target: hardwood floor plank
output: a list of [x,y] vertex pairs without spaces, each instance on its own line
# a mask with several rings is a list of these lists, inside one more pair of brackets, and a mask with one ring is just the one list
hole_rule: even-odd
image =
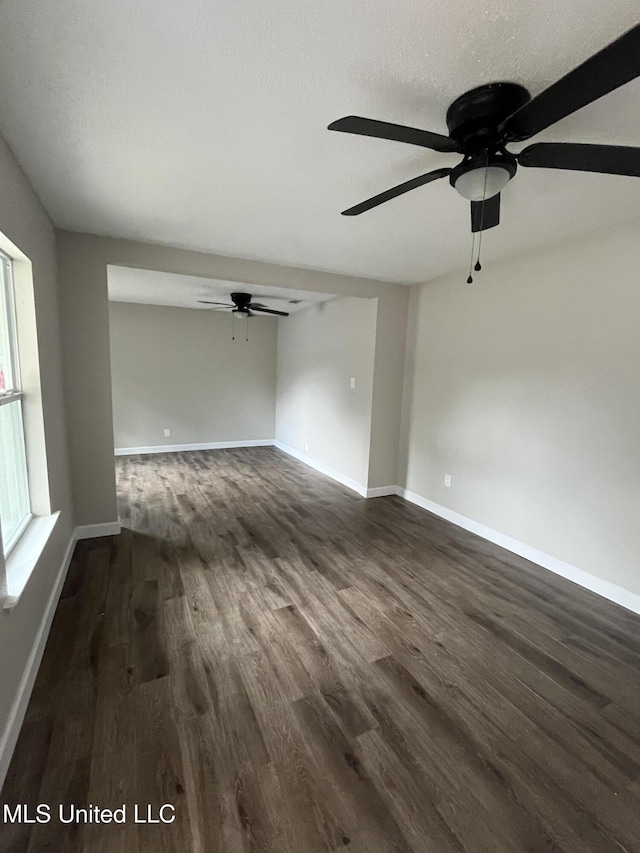
[[291,704],[283,697],[276,678],[266,658],[259,653],[253,653],[241,657],[241,674],[261,728],[273,766],[277,773],[285,801],[293,816],[299,815],[293,826],[296,849],[304,851],[331,851],[346,835],[332,809],[328,808],[322,790],[316,793],[317,783],[315,768],[311,767],[307,755],[307,745],[297,728]]
[[430,789],[429,783],[419,771],[396,753],[381,730],[372,730],[357,737],[363,764],[369,773],[386,804],[414,850],[431,850],[435,853],[460,853],[466,849],[444,820],[434,804],[438,794],[436,788],[431,788],[432,798],[425,798],[424,793]]
[[293,704],[294,713],[306,746],[305,757],[308,763],[308,771],[315,778],[319,796],[324,799],[346,829],[347,833],[368,832],[372,838],[377,839],[377,847],[382,850],[409,851],[410,847],[379,795],[356,753],[354,746],[345,736],[327,708],[315,697],[307,697]]
[[220,769],[224,766],[225,757],[215,736],[215,722],[212,714],[205,714],[199,717],[180,717],[177,721],[177,726],[183,764],[191,841],[194,853],[234,853],[243,849],[234,843],[239,833],[235,822],[233,810],[229,803],[230,792],[224,790]]
[[18,805],[25,805],[32,816],[40,800],[39,796],[43,774],[46,772],[52,725],[51,714],[48,719],[27,719],[23,726],[5,782],[0,799],[0,807],[3,813],[3,820],[0,826],[0,839],[4,853],[21,853],[28,850],[33,825],[23,822],[10,822],[4,819],[4,810],[7,806],[14,814]]
[[[176,713],[185,716],[203,715],[210,708],[211,702],[203,660],[198,644],[188,604],[184,597],[178,597],[161,603],[161,632],[164,639],[163,660],[167,661],[174,706]],[[158,678],[164,674],[161,669]]]

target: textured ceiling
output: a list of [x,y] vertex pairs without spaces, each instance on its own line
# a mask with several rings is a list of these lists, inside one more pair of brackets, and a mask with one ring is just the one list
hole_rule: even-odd
[[[470,248],[469,207],[443,179],[359,217],[341,218],[340,210],[390,186],[457,158],[391,142],[327,132],[327,123],[349,112],[445,132],[445,109],[458,94],[481,83],[505,78],[525,85],[535,94],[638,21],[638,0],[525,0],[270,0],[112,0],[3,1],[0,31],[0,127],[57,225],[71,229],[164,243],[225,254],[403,282],[419,281],[464,264]],[[484,260],[579,233],[603,230],[640,215],[640,180],[522,168],[503,194],[502,225],[484,235]],[[540,134],[539,139],[640,144],[640,81],[635,81]]]
[[116,301],[211,310],[206,305],[200,304],[199,300],[230,302],[230,292],[250,292],[256,301],[271,309],[293,313],[312,304],[335,298],[332,294],[319,293],[228,281],[108,265],[108,291],[110,300]]

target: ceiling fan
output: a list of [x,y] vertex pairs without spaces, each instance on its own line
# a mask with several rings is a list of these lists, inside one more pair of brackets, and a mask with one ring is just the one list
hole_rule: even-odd
[[248,293],[234,292],[229,295],[233,303],[227,303],[215,302],[204,300],[197,300],[202,304],[217,306],[213,310],[226,310],[231,309],[233,315],[238,318],[248,318],[254,315],[254,312],[287,317],[290,313],[270,309],[260,303],[252,302],[252,295]]
[[526,140],[574,112],[640,75],[640,23],[532,99],[527,89],[512,82],[498,82],[480,86],[461,95],[448,108],[446,116],[449,136],[418,129],[356,116],[348,116],[331,123],[327,129],[408,143],[442,152],[462,154],[463,160],[453,168],[439,168],[393,187],[342,212],[346,216],[358,215],[424,184],[448,176],[451,185],[464,197],[471,201],[471,226],[474,233],[498,226],[500,218],[500,193],[516,173],[518,166],[572,170],[634,176],[640,176],[640,147],[569,143],[537,143],[526,147],[518,153],[508,151],[505,144]]

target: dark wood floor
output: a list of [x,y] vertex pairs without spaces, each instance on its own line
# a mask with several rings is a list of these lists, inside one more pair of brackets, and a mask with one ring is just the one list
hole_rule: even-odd
[[117,465],[120,514],[126,529],[121,536],[78,543],[4,792],[5,802],[119,806],[174,804],[177,820],[171,825],[72,825],[0,826],[2,853],[21,851],[261,853],[498,851],[570,853],[640,851],[640,618],[396,498],[364,500],[272,448],[121,458]]

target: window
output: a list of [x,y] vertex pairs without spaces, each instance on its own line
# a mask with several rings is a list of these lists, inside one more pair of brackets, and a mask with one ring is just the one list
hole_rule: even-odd
[[21,391],[11,259],[0,251],[0,516],[1,534],[4,556],[9,553],[30,521],[31,517],[22,409],[23,395]]

